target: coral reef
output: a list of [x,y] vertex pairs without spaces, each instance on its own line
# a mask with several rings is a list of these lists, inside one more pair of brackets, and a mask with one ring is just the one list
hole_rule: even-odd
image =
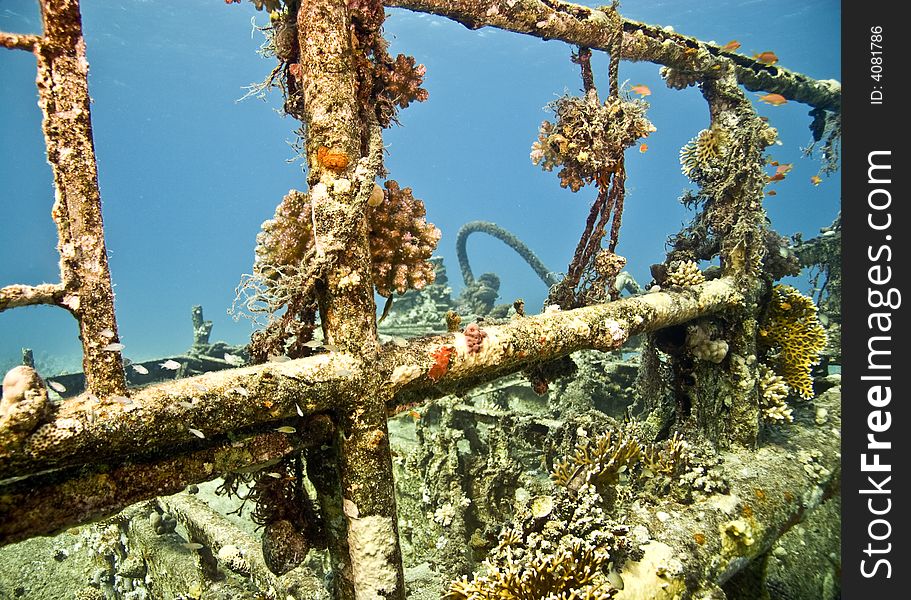
[[782,376],[790,389],[805,399],[814,397],[811,368],[819,362],[820,354],[826,345],[826,336],[817,316],[817,309],[811,298],[803,295],[793,287],[780,284],[774,287],[768,306],[759,330],[759,343],[770,352],[768,358],[774,366],[776,372]]
[[656,130],[645,115],[647,103],[641,100],[622,100],[618,97],[610,97],[601,105],[596,92],[590,91],[585,97],[565,96],[548,105],[556,114],[556,124],[545,120],[540,127],[538,140],[532,144],[531,161],[548,172],[559,166],[564,168],[558,173],[562,186],[576,191],[608,173],[618,172],[620,158],[626,148],[630,147],[639,139]]
[[391,296],[393,292],[403,293],[408,289],[421,289],[434,281],[434,266],[428,261],[441,237],[440,230],[425,220],[426,211],[422,201],[414,198],[411,188],[401,188],[396,181],[390,180],[385,183],[384,201],[377,207],[368,207],[369,237],[372,262],[371,273],[378,294],[385,297]]

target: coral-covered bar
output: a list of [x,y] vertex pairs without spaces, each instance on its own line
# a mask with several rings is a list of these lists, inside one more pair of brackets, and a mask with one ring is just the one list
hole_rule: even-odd
[[840,111],[841,94],[839,82],[819,81],[776,65],[769,65],[747,56],[724,51],[720,47],[660,27],[622,18],[612,10],[596,9],[558,0],[496,0],[492,2],[479,2],[475,0],[385,0],[386,6],[434,14],[452,19],[472,29],[488,26],[550,40],[557,39],[571,44],[609,52],[616,27],[621,25],[623,33],[621,58],[634,61],[649,61],[699,76],[712,74],[719,60],[733,61],[738,81],[750,91],[763,91],[781,94],[788,99],[831,111]]

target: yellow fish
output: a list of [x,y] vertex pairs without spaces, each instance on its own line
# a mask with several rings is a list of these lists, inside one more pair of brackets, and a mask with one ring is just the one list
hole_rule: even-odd
[[813,175],[810,179],[813,185],[817,186],[821,183],[822,179],[817,175]]

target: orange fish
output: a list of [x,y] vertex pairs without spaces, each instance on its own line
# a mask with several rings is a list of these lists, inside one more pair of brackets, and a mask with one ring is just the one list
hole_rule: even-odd
[[774,106],[778,106],[787,103],[787,99],[782,95],[773,93],[769,93],[762,96],[758,99],[762,102],[764,102]]
[[765,193],[769,196],[776,196],[777,194],[778,193],[774,190],[769,190],[769,191]]
[[650,89],[645,85],[636,85],[629,88],[634,92],[643,96],[647,96],[651,95]]
[[421,414],[417,411],[413,409],[412,409],[407,413],[414,419],[412,420],[417,421],[421,419]]
[[783,164],[777,165],[776,174],[780,174],[784,175],[791,171],[793,167],[793,163],[787,163]]
[[729,52],[733,52],[740,48],[742,44],[736,40],[732,40],[720,48],[722,51]]
[[783,180],[786,176],[782,173],[776,173],[776,174],[772,176],[767,178],[767,182],[775,182]]
[[776,161],[771,161],[769,164],[772,166],[779,166],[779,161],[775,160]]
[[810,179],[814,186],[818,186],[821,183],[822,179],[817,175],[813,175]]
[[769,65],[773,65],[778,62],[778,57],[774,52],[770,51],[766,51],[761,53],[753,55],[753,58],[757,60],[758,62]]
[[640,153],[645,153],[648,149],[648,145],[644,143],[640,145],[639,149]]

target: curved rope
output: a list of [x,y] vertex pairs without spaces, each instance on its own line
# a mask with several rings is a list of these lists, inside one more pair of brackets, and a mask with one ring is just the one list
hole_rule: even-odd
[[469,235],[476,232],[485,233],[502,241],[518,253],[548,287],[552,286],[557,283],[558,279],[543,263],[526,244],[513,234],[493,222],[481,221],[472,221],[465,224],[459,229],[456,240],[456,250],[459,264],[465,286],[473,283],[474,279],[469,262],[466,245]]

